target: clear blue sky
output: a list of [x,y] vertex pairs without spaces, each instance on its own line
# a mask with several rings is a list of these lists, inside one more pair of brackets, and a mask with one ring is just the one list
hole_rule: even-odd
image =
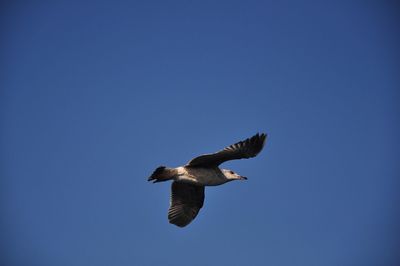
[[[400,134],[399,111],[399,10],[397,5],[382,1],[345,1],[337,3],[232,1],[149,1],[73,3],[69,1],[2,4],[1,9],[0,171],[0,260],[8,266],[208,265],[341,266],[398,265],[400,260],[399,163]],[[246,176],[249,180],[206,189],[205,205],[194,222],[183,230],[167,223],[170,183],[150,184],[145,180],[158,165],[180,166],[198,154],[216,151],[257,132],[267,132],[270,136],[263,152],[255,159],[229,162],[224,166]]]

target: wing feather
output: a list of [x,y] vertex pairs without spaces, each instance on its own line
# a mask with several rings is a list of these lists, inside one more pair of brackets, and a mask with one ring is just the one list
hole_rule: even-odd
[[242,141],[236,143],[229,146],[218,152],[211,154],[207,154],[199,156],[191,160],[186,166],[206,166],[208,167],[213,166],[217,166],[226,161],[238,159],[245,159],[254,157],[263,149],[267,135],[263,133],[258,135],[258,133],[252,137]]
[[179,182],[173,182],[171,188],[171,198],[170,207],[168,213],[168,218],[170,223],[178,226],[183,227],[189,224],[197,215],[200,209],[202,208],[204,200],[204,186],[200,186]]

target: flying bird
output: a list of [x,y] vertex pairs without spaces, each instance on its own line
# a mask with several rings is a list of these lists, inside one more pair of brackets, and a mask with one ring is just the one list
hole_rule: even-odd
[[185,227],[196,217],[203,205],[205,186],[217,186],[235,180],[247,180],[247,178],[238,174],[231,170],[219,168],[219,165],[230,160],[254,158],[263,148],[267,135],[263,133],[257,134],[252,137],[229,146],[218,152],[199,156],[189,161],[186,165],[175,168],[170,168],[163,166],[158,167],[147,180],[154,183],[172,180],[170,205],[168,213],[168,218],[170,223],[180,227]]

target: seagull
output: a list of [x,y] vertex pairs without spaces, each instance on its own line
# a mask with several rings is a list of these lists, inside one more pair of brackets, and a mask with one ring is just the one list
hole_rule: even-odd
[[254,158],[263,148],[267,135],[263,133],[261,134],[257,133],[256,135],[231,145],[218,152],[210,154],[206,154],[196,157],[183,166],[172,168],[161,166],[157,168],[148,179],[154,183],[172,180],[170,205],[168,213],[169,223],[173,224],[179,227],[185,227],[196,217],[203,205],[205,186],[217,186],[235,180],[247,180],[247,178],[238,174],[231,170],[219,168],[219,165],[230,160]]

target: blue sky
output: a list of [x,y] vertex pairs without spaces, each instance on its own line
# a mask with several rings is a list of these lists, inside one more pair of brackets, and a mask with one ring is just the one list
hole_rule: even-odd
[[[400,229],[399,202],[399,55],[398,6],[386,2],[354,1],[329,3],[257,1],[148,1],[79,3],[67,1],[1,4],[1,63],[2,67],[0,99],[0,186],[0,259],[7,265],[66,265],[274,265],[278,266],[397,265]],[[258,132],[268,132],[269,138],[264,151],[256,159],[228,162],[224,166],[250,178],[246,181],[229,183],[224,186],[207,188],[204,207],[194,222],[183,230],[167,223],[170,184],[150,184],[145,180],[158,165],[180,166],[199,154],[213,152]]]

